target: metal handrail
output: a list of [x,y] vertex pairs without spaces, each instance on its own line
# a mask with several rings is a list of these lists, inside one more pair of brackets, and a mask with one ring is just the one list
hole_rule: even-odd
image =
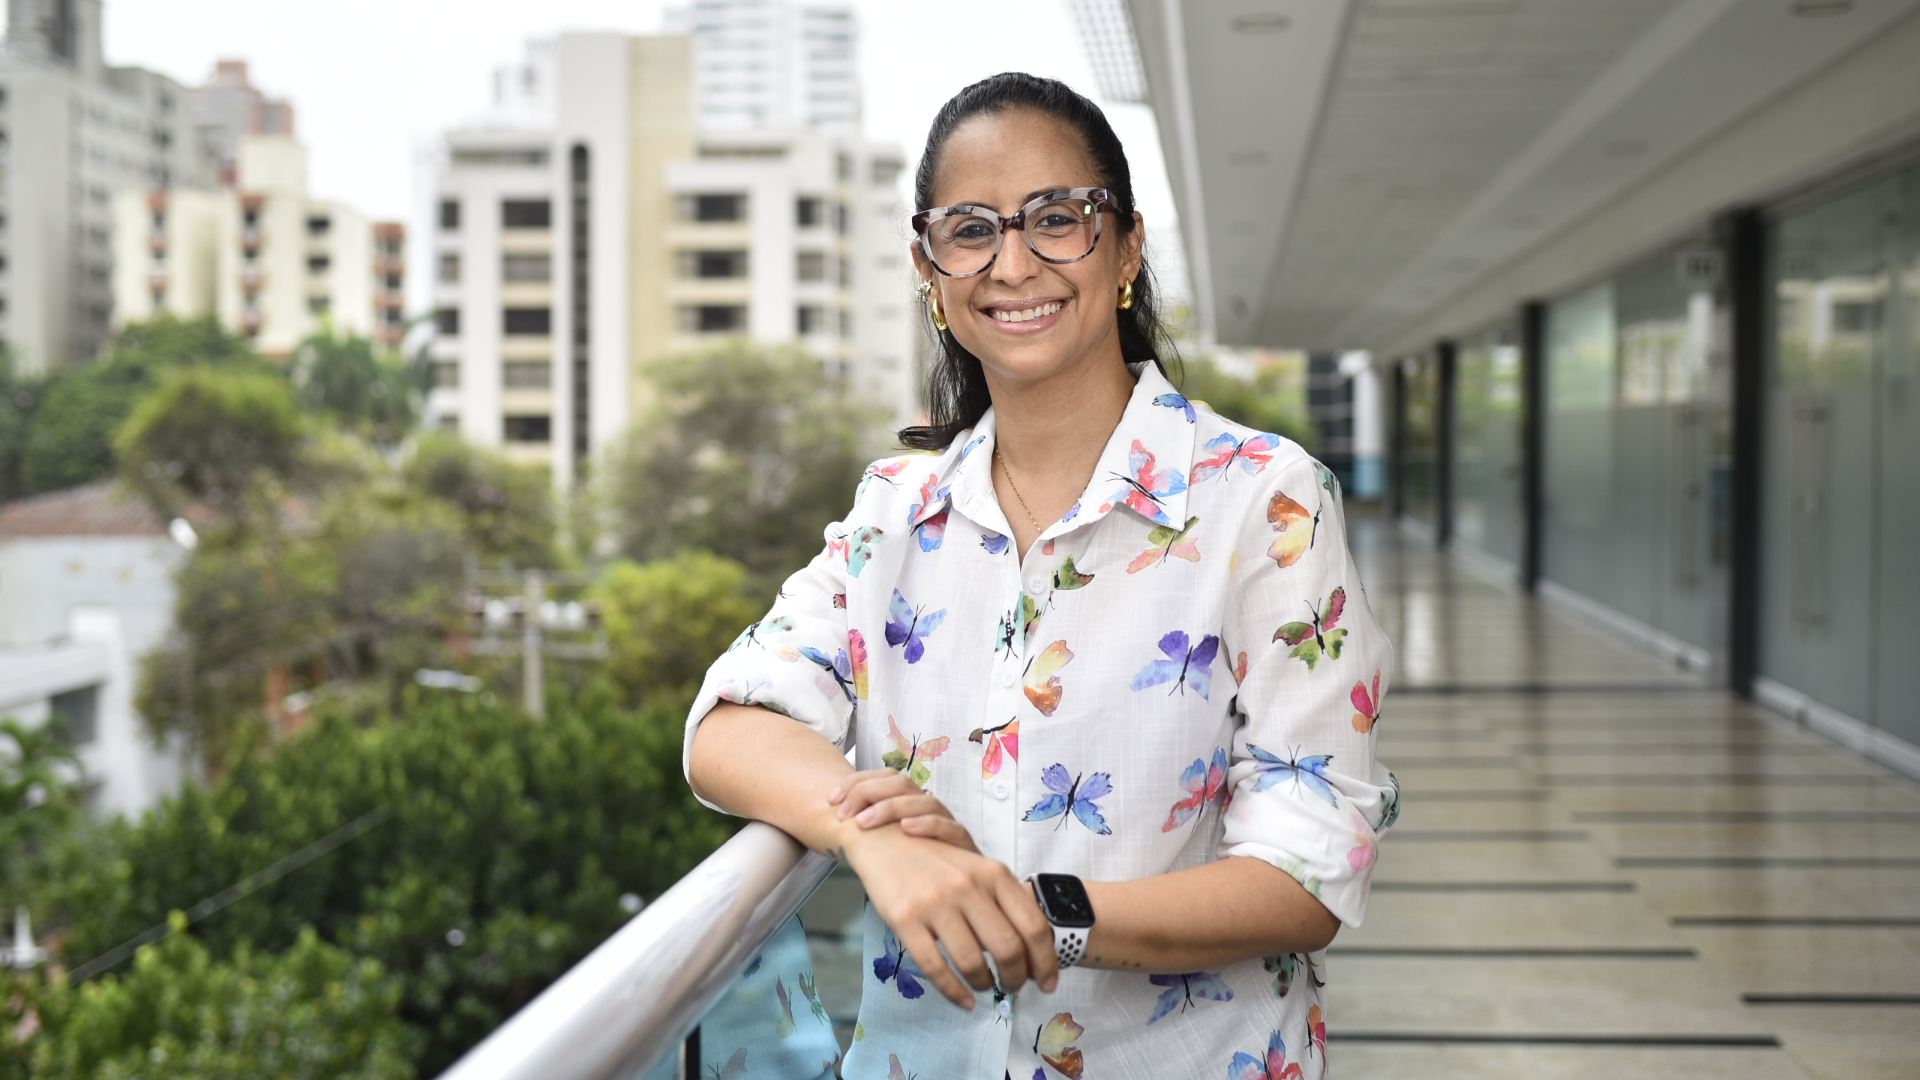
[[774,827],[753,821],[441,1075],[441,1080],[593,1080],[639,1075],[673,1050],[782,925],[794,915],[836,864],[831,858],[810,851]]

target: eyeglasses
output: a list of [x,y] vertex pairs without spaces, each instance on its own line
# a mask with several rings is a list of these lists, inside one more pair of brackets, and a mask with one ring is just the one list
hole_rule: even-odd
[[1102,232],[1101,210],[1117,212],[1106,188],[1080,187],[1053,191],[1028,202],[1015,214],[1007,218],[986,207],[966,204],[933,208],[918,213],[911,219],[922,252],[941,274],[959,279],[981,273],[993,265],[1008,230],[1019,229],[1029,249],[1042,260],[1054,264],[1073,263],[1093,253]]

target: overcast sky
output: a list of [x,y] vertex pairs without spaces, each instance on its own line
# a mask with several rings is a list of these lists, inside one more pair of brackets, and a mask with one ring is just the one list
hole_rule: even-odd
[[[406,219],[411,207],[413,146],[486,107],[492,68],[518,59],[523,40],[565,30],[659,31],[663,4],[654,0],[105,0],[105,48],[110,64],[150,67],[191,85],[203,81],[217,58],[247,59],[256,85],[295,104],[297,133],[309,149],[312,188],[319,197],[340,200],[377,217]],[[860,55],[867,135],[901,144],[910,163],[916,159],[928,124],[941,102],[968,83],[1002,70],[1018,69],[1062,79],[1092,97],[1098,94],[1063,0],[853,0],[861,21]],[[1171,222],[1173,208],[1152,117],[1145,105],[1107,105],[1107,112],[1130,153],[1140,209],[1152,224]]]

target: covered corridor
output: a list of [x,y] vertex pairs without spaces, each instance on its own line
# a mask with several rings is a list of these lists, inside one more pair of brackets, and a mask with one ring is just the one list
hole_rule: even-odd
[[1380,753],[1404,784],[1404,817],[1383,843],[1368,922],[1332,948],[1331,1057],[1343,1077],[1573,1077],[1577,1076],[1907,1078],[1920,1056],[1920,784],[1719,689],[1553,605],[1483,579],[1382,521],[1356,522],[1355,535],[1369,596],[1399,645],[1400,676],[1382,719]]

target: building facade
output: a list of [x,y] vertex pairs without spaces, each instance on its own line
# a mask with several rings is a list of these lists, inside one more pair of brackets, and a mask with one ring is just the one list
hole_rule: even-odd
[[369,337],[387,348],[397,347],[404,334],[404,225],[372,221],[346,205],[314,199],[307,189],[306,150],[289,135],[251,135],[238,140],[233,187],[222,189],[122,190],[113,199],[113,317],[115,326],[167,314],[187,318],[216,315],[225,327],[245,335],[263,355],[284,359],[308,336],[328,327],[338,334]]
[[120,190],[167,191],[182,187],[211,187],[218,170],[217,153],[191,120],[185,86],[143,68],[107,68],[101,51],[101,0],[9,0],[9,27],[0,52],[0,336],[15,355],[19,370],[29,373],[92,359],[111,332],[113,317],[113,198]]
[[844,135],[859,134],[861,107],[857,60],[857,26],[852,8],[844,4],[806,4],[785,0],[697,0],[667,13],[667,32],[690,35],[694,43],[694,93],[698,127],[704,130],[804,127]]
[[494,116],[486,125],[449,133],[435,154],[430,208],[436,332],[427,422],[553,470],[556,485],[567,486],[643,412],[648,391],[646,364],[734,334],[765,342],[803,342],[858,392],[904,420],[913,409],[913,358],[904,234],[895,186],[901,155],[893,148],[809,129],[700,131],[695,124],[693,45],[685,37],[569,34],[529,44],[526,61],[496,77]]
[[249,135],[294,135],[294,110],[290,102],[269,97],[251,83],[248,63],[243,60],[218,60],[206,83],[189,91],[189,107],[194,123],[206,131],[220,162],[220,180],[223,186],[234,186],[237,177],[240,140]]
[[177,790],[188,769],[185,753],[173,743],[155,746],[133,704],[140,657],[160,643],[171,626],[175,595],[174,571],[187,553],[147,508],[106,481],[12,502],[0,509],[0,716],[12,717],[34,729],[50,723],[76,754],[89,810],[135,815]]

